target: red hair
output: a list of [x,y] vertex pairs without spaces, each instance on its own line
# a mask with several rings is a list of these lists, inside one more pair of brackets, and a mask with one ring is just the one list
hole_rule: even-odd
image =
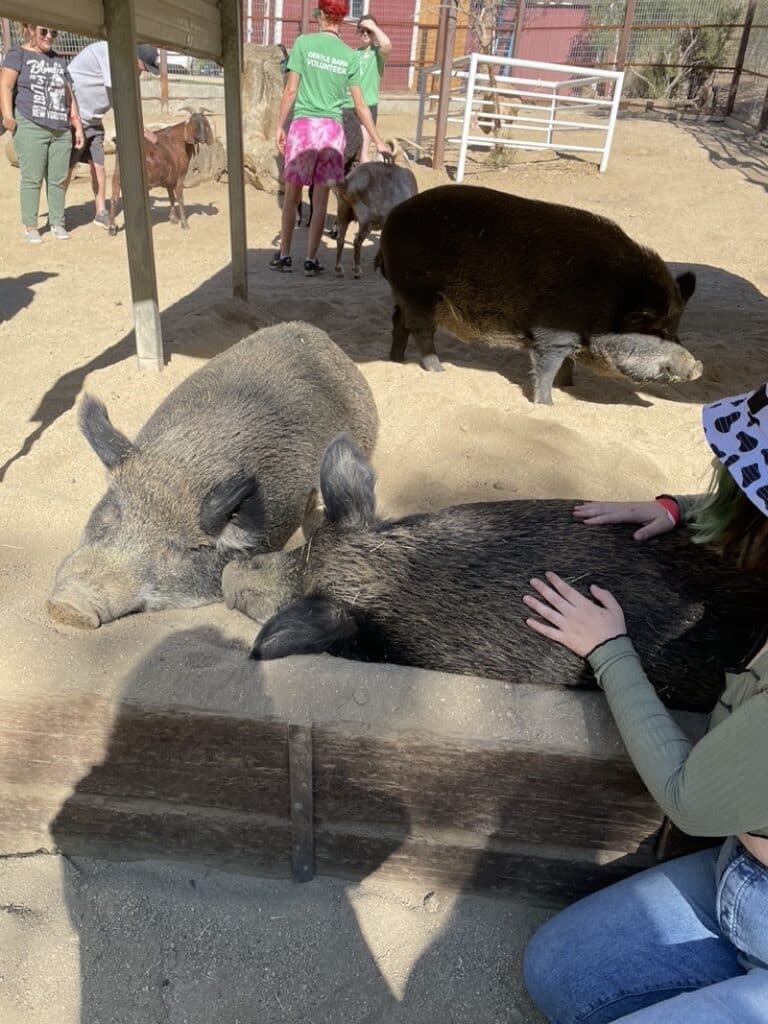
[[337,21],[341,21],[348,15],[349,7],[347,0],[318,0],[318,7],[330,20]]

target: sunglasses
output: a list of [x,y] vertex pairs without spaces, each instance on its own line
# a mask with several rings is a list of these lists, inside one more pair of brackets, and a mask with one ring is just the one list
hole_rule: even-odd
[[42,27],[38,27],[37,32],[40,36],[45,37],[49,37],[52,39],[56,39],[58,36],[58,30],[52,30],[48,28]]

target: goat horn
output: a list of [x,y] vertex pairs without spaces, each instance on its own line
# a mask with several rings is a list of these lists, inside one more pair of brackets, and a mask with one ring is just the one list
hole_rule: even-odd
[[177,108],[177,111],[185,111],[192,115],[198,112],[198,111],[189,106],[184,105]]

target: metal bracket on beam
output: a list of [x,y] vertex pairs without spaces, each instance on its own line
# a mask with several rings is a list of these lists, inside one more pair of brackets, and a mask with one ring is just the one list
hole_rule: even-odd
[[310,882],[314,876],[313,786],[312,768],[313,754],[312,729],[306,726],[288,725],[289,772],[292,836],[292,876],[295,882]]

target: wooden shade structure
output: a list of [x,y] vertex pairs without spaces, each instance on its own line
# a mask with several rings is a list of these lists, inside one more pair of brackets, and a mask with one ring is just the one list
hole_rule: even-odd
[[173,50],[183,50],[221,63],[224,68],[225,100],[233,290],[236,296],[247,299],[245,195],[243,174],[240,79],[242,62],[240,0],[72,0],[64,6],[57,0],[34,1],[0,0],[0,15],[41,25],[46,25],[108,40],[116,127],[119,140],[122,188],[138,361],[140,370],[161,370],[164,360],[147,184],[143,150],[143,122],[136,68],[136,45],[139,40]]

